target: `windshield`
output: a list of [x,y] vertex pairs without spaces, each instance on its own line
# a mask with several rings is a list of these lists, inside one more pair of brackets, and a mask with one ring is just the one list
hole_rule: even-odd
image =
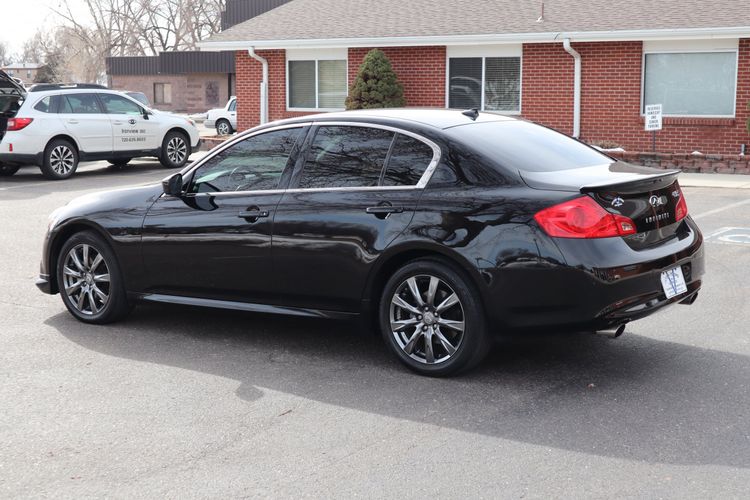
[[613,159],[580,142],[556,131],[525,121],[509,121],[485,122],[465,125],[452,128],[447,131],[485,157],[493,159],[507,169],[531,172],[544,172],[565,170],[611,164]]

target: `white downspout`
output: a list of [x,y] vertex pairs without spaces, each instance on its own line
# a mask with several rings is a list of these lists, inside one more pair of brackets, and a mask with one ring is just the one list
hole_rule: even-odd
[[581,120],[581,67],[581,55],[571,46],[569,37],[563,40],[563,45],[566,52],[574,58],[574,104],[573,127],[573,137],[580,138]]
[[262,81],[260,85],[260,125],[264,124],[268,122],[268,93],[269,71],[268,60],[255,53],[254,47],[250,47],[248,50],[248,55],[262,64]]

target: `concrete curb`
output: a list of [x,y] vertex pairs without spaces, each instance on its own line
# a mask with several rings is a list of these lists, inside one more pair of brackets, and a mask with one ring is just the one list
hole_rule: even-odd
[[695,173],[682,173],[679,177],[679,182],[682,187],[703,187],[720,188],[743,189],[750,189],[750,175],[709,173],[705,174]]

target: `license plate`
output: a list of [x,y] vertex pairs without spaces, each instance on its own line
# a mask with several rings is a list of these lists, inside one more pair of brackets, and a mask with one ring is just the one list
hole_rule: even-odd
[[681,267],[675,267],[661,273],[661,280],[663,288],[667,298],[670,299],[687,291],[687,288]]

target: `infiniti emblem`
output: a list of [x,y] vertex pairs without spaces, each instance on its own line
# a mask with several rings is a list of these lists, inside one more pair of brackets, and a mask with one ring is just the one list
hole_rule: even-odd
[[661,196],[652,195],[649,200],[650,205],[653,207],[657,207],[668,204],[667,203],[667,198],[664,196],[659,197]]
[[624,201],[621,197],[617,197],[612,200],[611,205],[612,207],[617,208],[621,207],[624,203]]
[[134,125],[136,124],[136,120],[132,118],[130,119],[129,120],[129,124]]

